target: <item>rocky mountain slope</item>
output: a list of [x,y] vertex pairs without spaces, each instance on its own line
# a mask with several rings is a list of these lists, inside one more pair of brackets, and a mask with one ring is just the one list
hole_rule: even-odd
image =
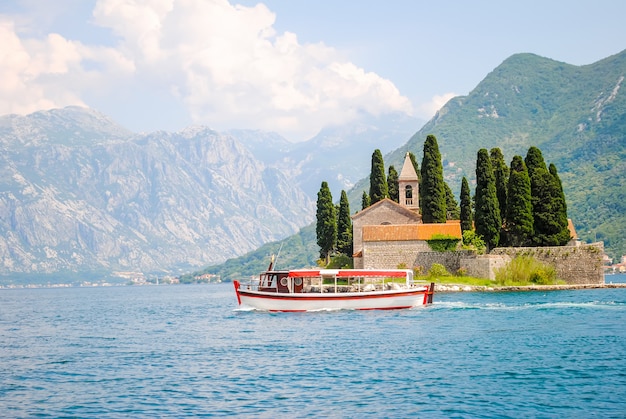
[[220,134],[205,127],[190,127],[179,132],[132,133],[97,111],[78,107],[35,112],[28,116],[6,115],[0,119],[0,276],[10,277],[49,276],[106,276],[115,271],[136,272],[158,275],[177,274],[224,261],[290,235],[313,220],[316,196],[321,180],[327,178],[337,194],[368,173],[370,149],[379,148],[389,152],[405,142],[420,123],[409,117],[393,115],[357,121],[347,126],[328,128],[309,141],[295,144],[274,133],[248,130],[234,130]]
[[177,133],[159,132],[143,135],[130,133],[97,111],[74,107],[37,113],[25,117],[13,115],[0,117],[0,274],[33,273],[104,273],[114,271],[138,271],[158,273],[178,272],[218,262],[256,248],[264,243],[288,236],[313,220],[314,203],[286,174],[261,162],[233,136],[215,132],[203,127],[189,128]]

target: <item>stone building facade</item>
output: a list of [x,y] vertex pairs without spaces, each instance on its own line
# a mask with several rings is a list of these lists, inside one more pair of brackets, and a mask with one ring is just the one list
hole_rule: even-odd
[[462,239],[459,221],[442,224],[424,224],[419,210],[419,184],[417,174],[407,152],[399,180],[399,204],[389,199],[384,199],[352,216],[353,232],[354,268],[397,268],[398,266],[413,267],[418,253],[431,251],[426,241],[436,234],[442,234]]

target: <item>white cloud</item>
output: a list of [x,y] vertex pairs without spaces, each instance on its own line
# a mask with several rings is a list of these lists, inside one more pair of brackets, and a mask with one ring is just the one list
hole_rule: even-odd
[[234,128],[258,128],[276,131],[292,139],[306,139],[328,124],[345,122],[362,111],[377,114],[388,111],[411,112],[411,104],[390,81],[347,61],[334,49],[323,44],[300,44],[296,35],[288,32],[277,34],[273,26],[276,16],[263,3],[252,7],[233,5],[225,0],[99,0],[93,11],[93,23],[111,31],[116,38],[113,47],[88,45],[52,33],[44,39],[22,39],[8,21],[0,26],[0,44],[8,57],[2,56],[0,91],[9,95],[0,100],[0,113],[30,111],[48,107],[82,103],[87,93],[93,94],[94,88],[103,94],[109,89],[130,87],[134,83],[167,93],[185,105],[194,122],[209,125],[217,129]]
[[13,23],[4,19],[0,19],[0,73],[0,114],[17,113],[25,113],[57,106],[57,103],[70,104],[83,104],[78,96],[73,92],[57,84],[58,80],[68,73],[80,58],[76,46],[57,35],[51,34],[42,40],[21,40],[16,33]]
[[430,102],[419,105],[417,110],[418,116],[423,118],[427,120],[431,119],[448,101],[454,97],[458,96],[458,94],[452,93],[446,93],[442,95],[437,95],[433,96]]
[[[20,38],[13,22],[0,16],[0,95],[0,114],[18,113],[25,114],[39,110],[72,105],[85,105],[82,96],[86,89],[104,88],[103,83],[122,69],[127,74],[132,71],[132,65],[113,49],[101,47],[87,47],[76,41],[70,41],[55,33],[49,34],[42,39]],[[99,64],[97,71],[88,70],[85,66],[87,61]]]

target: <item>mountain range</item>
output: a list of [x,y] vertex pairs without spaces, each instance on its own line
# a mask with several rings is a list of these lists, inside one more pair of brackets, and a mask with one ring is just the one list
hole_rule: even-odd
[[[288,237],[313,220],[317,188],[314,173],[328,173],[324,166],[341,158],[332,154],[330,138],[345,138],[342,151],[349,155],[360,155],[365,162],[367,150],[379,144],[374,139],[388,138],[387,151],[404,143],[418,123],[407,116],[380,135],[378,126],[365,122],[329,129],[307,142],[296,145],[273,133],[241,130],[218,133],[207,127],[189,127],[179,132],[132,133],[97,111],[77,106],[32,113],[26,116],[8,115],[0,117],[0,275],[11,280],[18,278],[56,281],[71,278],[102,278],[116,272],[125,274],[174,275],[201,268],[252,251],[265,243]],[[346,188],[367,173],[369,162],[357,167],[335,164],[334,188]],[[398,121],[398,115],[391,115],[389,120]]]
[[336,200],[341,189],[349,191],[352,213],[360,209],[360,196],[369,186],[367,177],[374,148],[382,150],[387,168],[391,163],[399,168],[406,150],[415,153],[420,163],[423,143],[428,134],[435,134],[443,157],[445,179],[457,196],[463,175],[473,182],[476,153],[481,148],[500,147],[509,162],[516,154],[524,156],[530,146],[540,147],[547,162],[556,164],[565,190],[569,215],[583,241],[604,240],[607,252],[614,258],[626,253],[626,102],[623,85],[626,66],[626,51],[587,66],[575,66],[530,54],[514,54],[491,72],[467,95],[451,99],[427,124],[399,114],[376,117],[365,115],[350,125],[326,128],[309,141],[295,144],[274,133],[245,130],[217,132],[207,127],[189,127],[177,132],[132,133],[95,110],[73,107],[37,112],[27,116],[9,115],[0,117],[0,275],[10,279],[31,278],[103,277],[115,272],[139,272],[155,275],[174,275],[199,269],[226,277],[253,274],[266,266],[270,254],[280,252],[282,266],[297,267],[314,264],[318,255],[313,224],[316,194],[322,181],[328,181]]

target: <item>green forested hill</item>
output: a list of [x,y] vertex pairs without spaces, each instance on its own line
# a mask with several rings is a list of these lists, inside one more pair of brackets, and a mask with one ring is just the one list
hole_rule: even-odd
[[406,150],[414,151],[420,160],[424,138],[429,134],[435,134],[443,157],[445,177],[453,190],[458,192],[462,175],[474,179],[476,153],[481,148],[500,147],[509,163],[515,154],[524,156],[531,145],[541,148],[546,161],[556,164],[563,183],[568,205],[568,214],[573,220],[579,236],[584,240],[603,240],[609,254],[615,258],[626,253],[626,112],[626,51],[590,65],[574,66],[530,54],[518,54],[507,59],[484,79],[468,96],[454,98],[430,121],[410,139],[406,146],[385,157],[389,163],[399,162]]
[[[489,74],[469,95],[453,98],[426,125],[410,138],[406,145],[384,157],[386,166],[393,164],[399,168],[406,150],[415,153],[421,163],[423,143],[428,134],[435,134],[443,158],[445,179],[458,197],[463,175],[473,183],[477,151],[481,148],[501,147],[508,164],[516,153],[524,157],[530,145],[540,147],[547,163],[553,163],[557,166],[567,199],[569,217],[573,219],[579,237],[585,241],[603,240],[608,254],[615,259],[626,253],[626,75],[626,50],[620,53],[589,65],[575,66],[530,54],[516,54],[506,60]],[[352,212],[359,209],[362,191],[369,189],[368,179],[363,179],[349,192]],[[307,258],[315,261],[316,246],[307,246],[314,251]],[[291,266],[288,260],[284,260],[285,266]]]

